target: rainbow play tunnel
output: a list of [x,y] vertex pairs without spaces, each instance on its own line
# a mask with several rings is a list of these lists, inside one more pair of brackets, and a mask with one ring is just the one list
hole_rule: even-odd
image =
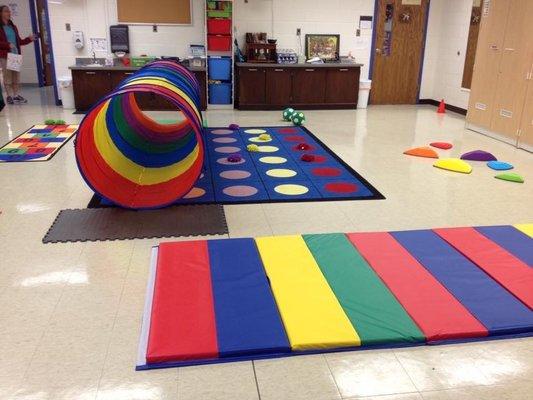
[[[78,167],[87,184],[100,196],[123,207],[138,209],[163,207],[170,204],[188,193],[200,175],[204,157],[199,85],[192,73],[177,63],[166,61],[156,61],[146,66],[124,81],[110,94],[104,98],[87,113],[80,126],[75,146]],[[136,103],[135,93],[149,92],[163,97],[176,106],[184,116],[183,122],[172,124],[160,124],[143,113]]]

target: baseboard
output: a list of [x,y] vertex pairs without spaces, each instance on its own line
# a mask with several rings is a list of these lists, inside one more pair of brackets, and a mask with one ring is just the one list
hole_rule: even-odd
[[467,122],[465,126],[468,129],[492,138],[497,140],[511,145],[514,147],[524,150],[528,152],[533,152],[533,147],[529,146],[524,143],[517,143],[517,138],[510,138],[499,133],[490,130],[480,126]]
[[[466,115],[467,114],[467,110],[463,108],[455,106],[449,104],[445,104],[445,109],[462,115]],[[438,107],[440,103],[441,102],[433,99],[419,99],[418,104],[426,104],[433,105],[437,107]]]

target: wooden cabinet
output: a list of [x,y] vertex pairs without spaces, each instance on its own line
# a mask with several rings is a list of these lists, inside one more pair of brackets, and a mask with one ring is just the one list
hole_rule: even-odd
[[242,63],[237,65],[237,96],[236,107],[242,109],[282,109],[289,106],[300,109],[356,108],[357,104],[359,85],[360,65],[322,65],[318,66],[308,65],[266,65],[262,67]]
[[243,68],[239,70],[238,82],[238,88],[239,104],[252,106],[257,105],[262,105],[266,103],[266,70],[263,68],[253,68]]
[[531,129],[532,118],[524,115],[531,112],[532,95],[530,86],[533,76],[533,41],[529,40],[533,35],[533,26],[530,22],[530,18],[533,13],[533,2],[529,0],[492,0],[487,7],[487,11],[482,13],[481,23],[473,74],[467,117],[468,127],[498,138],[514,145],[531,149],[531,144],[527,144],[531,137],[527,132]]
[[110,75],[108,71],[96,71],[74,70],[72,72],[74,96],[76,108],[79,111],[85,111],[89,109],[112,90]]
[[326,103],[333,104],[357,104],[358,98],[358,91],[360,74],[360,70],[358,69],[354,72],[347,68],[332,68],[327,70],[326,85]]
[[[73,85],[76,110],[82,112],[88,110],[102,98],[108,94],[120,84],[125,79],[136,72],[133,70],[99,70],[95,68],[94,70],[72,70]],[[142,110],[163,111],[176,110],[176,106],[164,98],[153,93],[136,93],[135,97],[139,106]],[[193,71],[200,84],[200,91],[201,109],[205,110],[207,106],[207,97],[206,88],[207,84],[205,71]]]
[[275,106],[282,108],[290,104],[292,100],[291,96],[292,94],[292,77],[290,69],[286,68],[279,68],[268,68],[266,71],[266,103]]

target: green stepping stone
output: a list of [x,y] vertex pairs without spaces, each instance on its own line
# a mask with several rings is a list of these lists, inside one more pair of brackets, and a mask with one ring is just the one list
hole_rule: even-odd
[[524,178],[520,175],[516,173],[503,173],[495,176],[495,178],[507,181],[519,183],[524,183]]

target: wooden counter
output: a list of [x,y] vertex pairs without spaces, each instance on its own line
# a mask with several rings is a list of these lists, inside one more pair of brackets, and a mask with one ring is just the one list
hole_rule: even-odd
[[353,109],[357,108],[361,64],[347,63],[307,64],[272,64],[236,63],[236,108],[244,110],[271,110],[282,109],[289,106],[299,109]]
[[[71,66],[74,94],[76,111],[83,112],[88,110],[102,98],[118,86],[121,81],[131,75],[140,68],[136,67],[114,66],[90,67],[91,66]],[[176,110],[175,106],[165,99],[152,93],[136,93],[135,97],[141,109],[153,111]],[[201,99],[202,111],[207,108],[206,92],[207,81],[205,68],[201,69],[190,68],[200,83],[201,91]]]

